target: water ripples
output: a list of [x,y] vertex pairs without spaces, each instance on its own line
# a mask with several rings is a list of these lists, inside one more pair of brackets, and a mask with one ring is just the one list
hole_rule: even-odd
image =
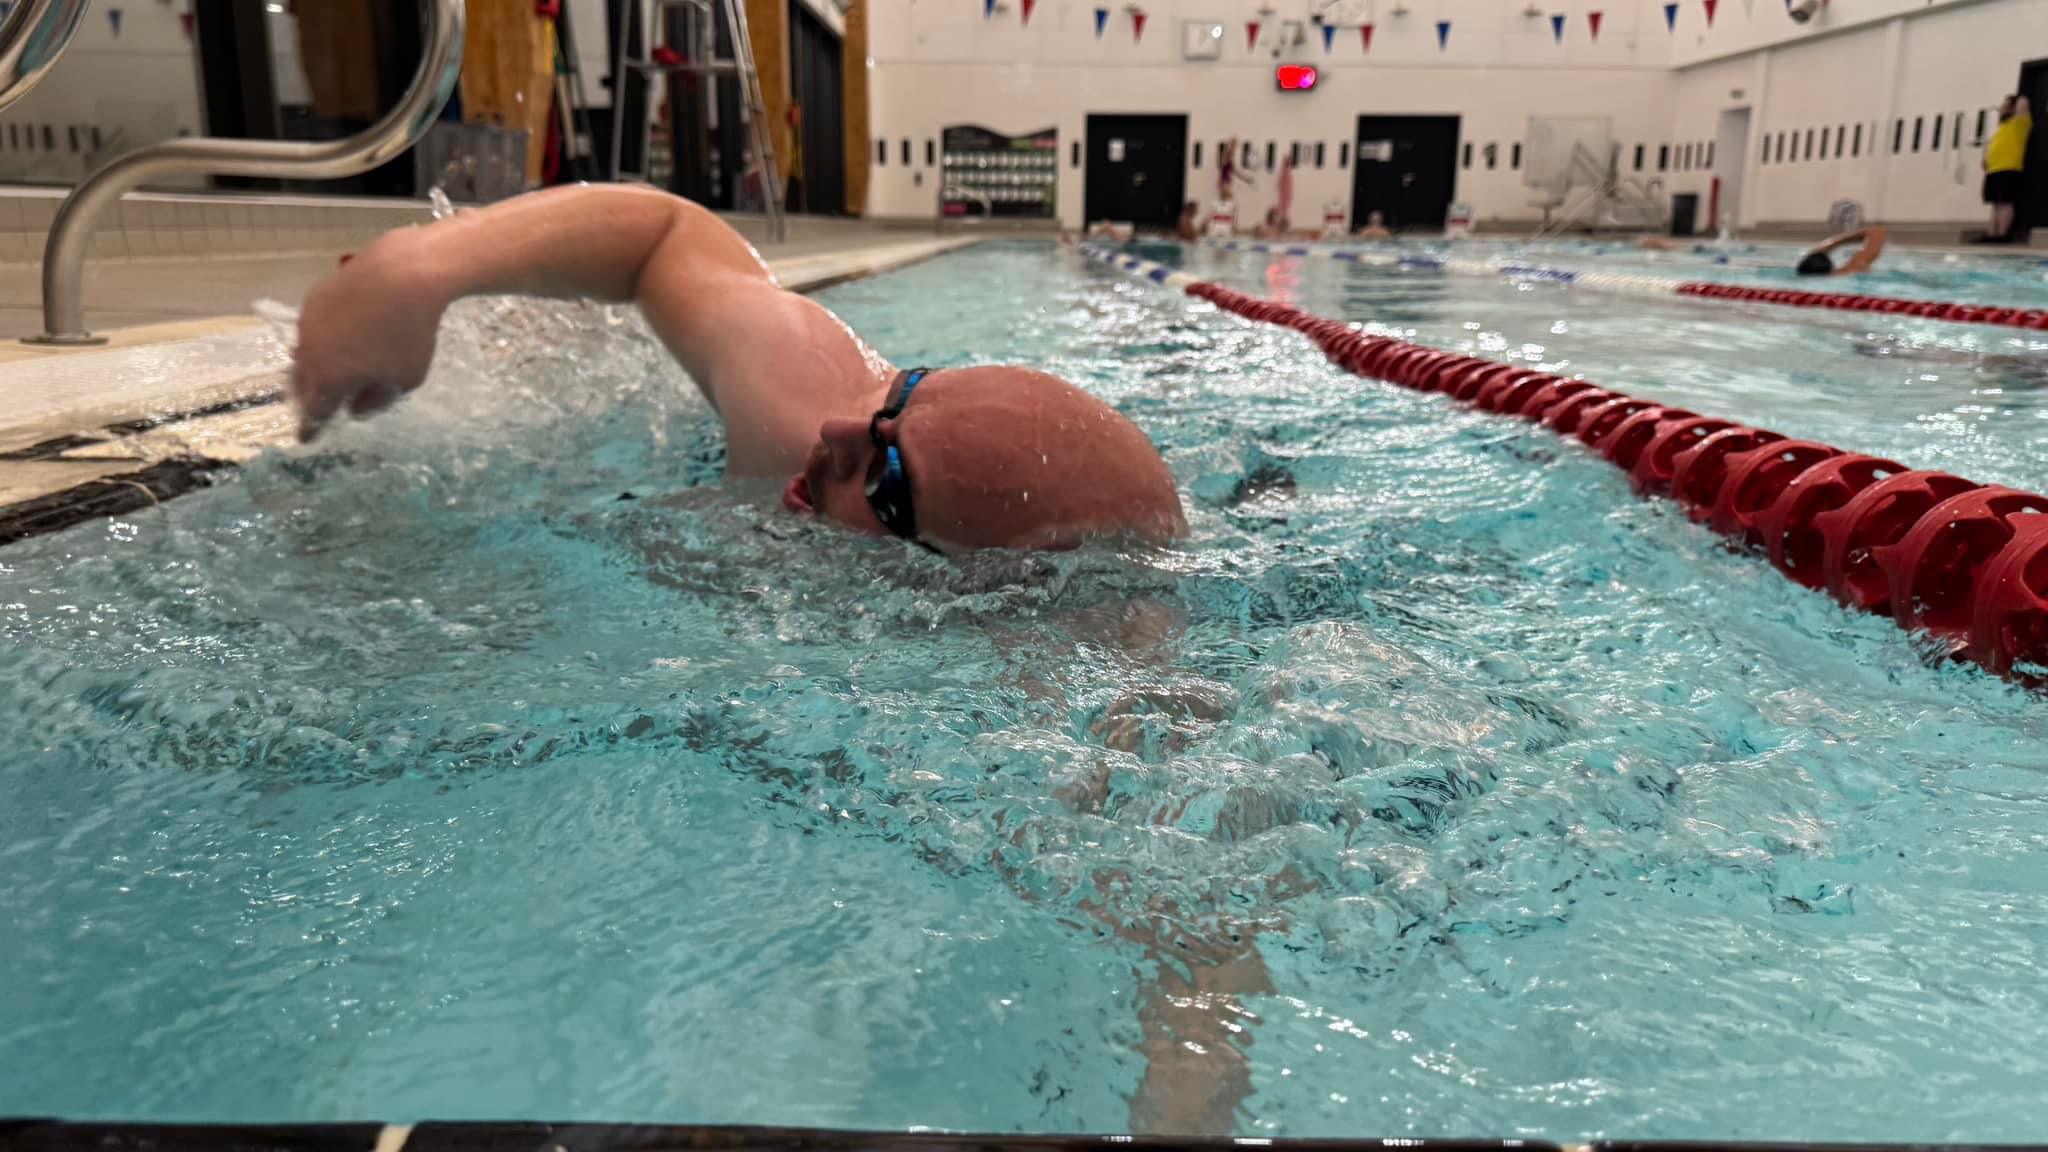
[[[19,943],[1,962],[0,1111],[197,1119],[508,1116],[1065,1130],[1159,1123],[1285,1135],[1442,1133],[1989,1140],[2025,1136],[2047,1000],[2032,977],[2045,941],[2039,702],[1790,585],[1547,434],[1341,375],[1302,341],[1028,245],[994,246],[829,292],[828,302],[897,362],[1035,361],[1089,383],[1147,427],[1184,486],[1195,538],[1169,551],[941,560],[786,518],[767,494],[719,491],[716,425],[637,322],[606,309],[479,302],[453,325],[433,384],[399,411],[123,526],[95,525],[10,548],[0,569],[0,912]],[[1359,282],[1305,268],[1298,289],[1450,343],[1490,338],[1585,372],[1647,373],[1718,337],[1678,324],[1653,340],[1555,295],[1441,281]],[[1800,371],[1726,333],[1730,360],[1683,376],[1687,397],[1839,413],[1858,354],[1814,350]],[[1995,418],[1986,468],[2036,469]],[[1872,437],[1920,401],[1872,396]],[[961,277],[1013,286],[1006,296],[952,291]]]

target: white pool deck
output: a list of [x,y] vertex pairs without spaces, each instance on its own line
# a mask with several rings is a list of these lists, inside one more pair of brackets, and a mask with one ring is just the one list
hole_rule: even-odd
[[[239,464],[290,439],[292,416],[280,396],[290,356],[274,325],[255,316],[251,305],[264,298],[295,306],[307,288],[335,266],[338,251],[261,257],[144,259],[88,269],[87,322],[111,338],[108,346],[52,351],[17,339],[41,328],[39,268],[29,263],[0,266],[0,519],[24,507],[133,481],[139,470],[173,459]],[[881,227],[844,226],[793,234],[790,241],[761,249],[780,282],[798,292],[890,270],[980,241],[983,237]]]

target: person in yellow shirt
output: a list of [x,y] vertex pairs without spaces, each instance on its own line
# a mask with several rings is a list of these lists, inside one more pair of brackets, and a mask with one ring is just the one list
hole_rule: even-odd
[[1983,186],[1983,200],[1992,207],[1991,226],[1985,237],[1986,242],[2011,242],[2017,204],[2021,194],[2024,158],[2031,129],[2031,118],[2028,100],[2023,96],[2007,96],[2001,104],[1999,124],[1987,145],[1984,160],[1986,174]]

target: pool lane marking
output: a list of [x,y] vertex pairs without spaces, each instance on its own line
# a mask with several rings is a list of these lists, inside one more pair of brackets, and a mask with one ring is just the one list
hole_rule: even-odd
[[[2035,665],[2048,665],[2048,589],[2031,576],[2048,556],[2048,497],[1932,472],[1658,404],[1530,368],[1364,332],[1360,327],[1205,281],[1141,258],[1087,243],[1083,255],[1162,282],[1186,282],[1181,291],[1249,321],[1290,328],[1313,340],[1344,372],[1421,391],[1439,391],[1487,412],[1541,421],[1563,436],[1571,435],[1628,473],[1640,495],[1667,494],[1695,520],[1745,544],[1761,538],[1775,568],[1806,586],[1829,591],[1844,605],[1891,616],[1903,629],[1933,634],[1952,656],[1975,661],[1993,673],[2048,687]],[[1728,484],[1751,464],[1794,451],[1819,454],[1790,472],[1775,472],[1775,496],[1746,515],[1739,512]],[[1834,504],[1810,506],[1792,494],[1802,479],[1840,465],[1869,466],[1871,474]],[[1822,537],[1828,575],[1817,580],[1781,561],[1780,548],[1799,507],[1806,507],[1799,529]],[[1884,580],[1883,596],[1872,599],[1831,572],[1838,558],[1860,549],[1869,552]],[[1912,513],[1912,522],[1886,540],[1868,513],[1891,499]],[[1686,484],[1685,472],[1722,436],[1707,477],[1711,493]],[[1995,524],[2007,533],[1989,552],[1971,546],[1966,533]],[[1574,414],[1597,395],[1604,427],[1589,435]],[[1951,588],[1931,588],[1923,605],[1924,577],[1950,581],[1960,572],[1970,583],[1959,603]],[[1881,538],[1857,541],[1866,530]]]
[[1259,241],[1205,240],[1202,245],[1216,250],[1331,259],[1372,267],[1440,271],[1521,281],[1537,280],[1640,295],[1732,300],[1801,308],[1900,315],[1957,323],[1981,324],[2048,332],[2048,309],[2026,309],[1745,285],[1583,270],[1517,262],[1499,262],[1398,254],[1324,245],[1274,244]]

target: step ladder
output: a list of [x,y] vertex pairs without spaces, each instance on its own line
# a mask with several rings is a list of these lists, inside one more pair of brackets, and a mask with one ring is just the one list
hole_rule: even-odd
[[[648,76],[700,75],[709,81],[714,108],[717,76],[732,75],[740,85],[740,110],[752,166],[757,177],[770,240],[778,243],[785,238],[782,190],[743,0],[648,0],[653,25],[644,39],[649,45],[648,58],[627,58],[625,49],[631,37],[621,30],[613,72],[614,123],[623,112],[625,84],[619,80],[632,70]],[[733,45],[732,59],[715,57],[717,8],[722,7]],[[645,178],[619,172],[623,131],[616,128],[611,134],[610,179]],[[643,167],[650,155],[654,114],[651,100],[639,126]],[[673,46],[664,42],[671,12],[682,13],[682,42]],[[628,18],[635,0],[624,0],[611,9],[615,18]]]

